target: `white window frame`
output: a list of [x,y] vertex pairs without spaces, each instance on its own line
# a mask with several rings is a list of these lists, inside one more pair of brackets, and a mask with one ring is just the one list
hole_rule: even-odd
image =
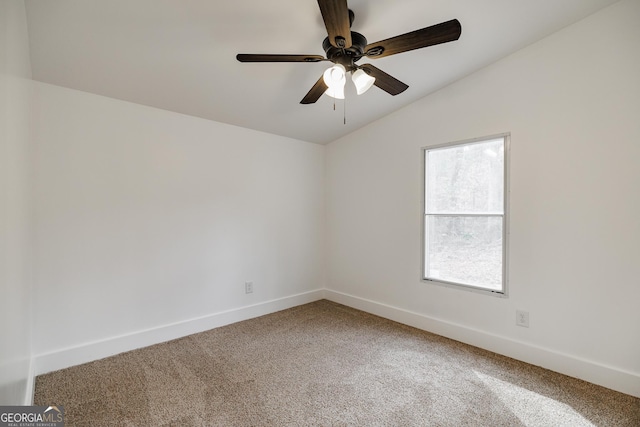
[[[421,218],[422,228],[421,251],[422,255],[421,268],[421,281],[428,283],[506,298],[508,293],[509,217],[510,173],[510,133],[500,134],[430,146],[422,147],[422,211]],[[495,290],[479,286],[427,277],[427,257],[427,217],[438,215],[454,216],[457,214],[428,214],[427,209],[426,191],[427,187],[427,164],[426,160],[428,151],[457,146],[470,145],[497,139],[504,139],[504,151],[503,210],[502,214],[493,213],[467,214],[459,214],[464,217],[481,216],[501,216],[503,220],[502,226],[502,290]]]

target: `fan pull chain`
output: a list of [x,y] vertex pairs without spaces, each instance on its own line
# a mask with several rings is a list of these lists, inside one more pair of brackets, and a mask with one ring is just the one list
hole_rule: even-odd
[[345,98],[343,101],[343,125],[346,125],[346,95]]

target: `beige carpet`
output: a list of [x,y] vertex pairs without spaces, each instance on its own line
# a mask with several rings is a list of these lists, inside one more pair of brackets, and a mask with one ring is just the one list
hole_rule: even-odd
[[629,396],[488,352],[327,301],[321,301],[37,377],[35,403],[39,405],[64,405],[67,426],[554,426],[640,426],[640,399]]

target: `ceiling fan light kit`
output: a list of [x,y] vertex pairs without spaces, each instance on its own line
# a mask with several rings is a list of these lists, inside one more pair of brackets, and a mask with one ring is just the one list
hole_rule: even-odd
[[374,59],[448,42],[458,40],[461,34],[461,23],[455,19],[370,44],[362,34],[350,30],[355,16],[348,6],[346,0],[317,0],[328,35],[324,40],[322,45],[326,55],[326,59],[318,55],[249,54],[239,54],[235,57],[241,62],[309,62],[332,61],[335,65],[327,69],[301,101],[302,104],[313,104],[325,93],[329,96],[339,99],[344,99],[344,88],[346,81],[346,73],[350,71],[358,96],[374,85],[393,96],[405,91],[409,86],[370,64],[357,65],[356,62],[363,57]]

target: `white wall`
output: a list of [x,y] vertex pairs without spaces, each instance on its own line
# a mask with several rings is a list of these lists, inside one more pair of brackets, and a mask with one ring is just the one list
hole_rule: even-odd
[[22,1],[0,0],[0,405],[28,404],[31,384],[30,370],[31,350],[31,311],[29,204],[28,190],[29,184],[29,132],[31,68],[29,56],[25,9]]
[[[333,299],[432,328],[446,335],[640,396],[640,187],[640,1],[628,0],[616,4],[446,88],[327,146],[328,285]],[[511,131],[511,214],[509,298],[503,299],[421,282],[421,147],[494,134]],[[515,309],[530,311],[530,329],[515,326]]]
[[[326,181],[323,147],[35,82],[33,125],[29,126],[29,64],[23,2],[0,0],[1,47],[0,114],[0,215],[1,249],[0,404],[28,402],[30,299],[34,297],[34,346],[38,373],[97,358],[318,297],[325,282],[325,253],[330,298],[640,396],[640,294],[639,199],[640,111],[639,2],[626,0],[326,147]],[[420,147],[508,131],[512,133],[510,287],[508,300],[420,283]],[[34,292],[30,291],[30,185],[33,189],[35,252]],[[515,327],[516,308],[531,311],[531,328]],[[243,294],[245,280],[255,281],[255,294]],[[35,154],[30,165],[30,128]],[[326,191],[327,225],[323,222]]]
[[[324,285],[324,147],[55,86],[34,82],[34,229],[36,237],[35,316],[35,352],[40,373],[171,338],[238,319],[202,321],[219,314],[303,294],[317,300]],[[244,281],[254,281],[254,294],[244,293]],[[271,304],[267,309],[244,313],[249,316],[281,307]],[[293,298],[291,305],[307,301]],[[192,321],[193,327],[179,327]]]

